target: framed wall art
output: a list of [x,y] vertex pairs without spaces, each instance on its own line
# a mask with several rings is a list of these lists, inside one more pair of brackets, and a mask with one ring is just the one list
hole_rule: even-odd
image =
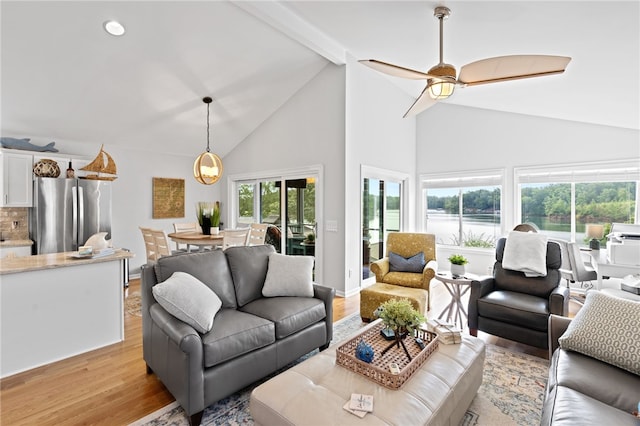
[[181,218],[185,217],[185,179],[157,178],[153,177],[153,211],[152,216],[155,219],[170,218]]

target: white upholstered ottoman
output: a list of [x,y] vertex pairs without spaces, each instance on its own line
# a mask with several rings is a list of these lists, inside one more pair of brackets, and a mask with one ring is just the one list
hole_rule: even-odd
[[[277,425],[395,425],[403,426],[413,425],[458,425],[481,385],[485,353],[485,344],[475,337],[463,336],[462,344],[450,345],[440,344],[438,350],[434,352],[418,371],[398,390],[388,389],[335,363],[335,351],[337,344],[267,381],[253,390],[250,400],[250,411],[256,425],[272,426]],[[345,411],[343,407],[353,392],[374,395],[374,411],[361,419]]]

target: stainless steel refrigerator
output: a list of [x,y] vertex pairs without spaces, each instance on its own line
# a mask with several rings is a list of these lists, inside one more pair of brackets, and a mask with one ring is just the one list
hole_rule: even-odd
[[79,179],[37,178],[34,181],[34,204],[30,213],[30,234],[35,243],[36,254],[76,251],[78,247],[83,245],[89,237],[98,232],[108,232],[106,239],[111,239],[111,182],[107,181]]

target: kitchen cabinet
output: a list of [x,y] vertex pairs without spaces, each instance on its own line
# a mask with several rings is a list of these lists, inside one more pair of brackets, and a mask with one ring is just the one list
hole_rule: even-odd
[[0,259],[9,258],[31,256],[31,245],[27,246],[3,247],[0,246]]
[[0,263],[0,279],[2,296],[0,300],[0,323],[2,327],[2,344],[0,348],[0,379],[18,373],[119,342],[124,341],[124,292],[123,279],[126,260],[134,256],[131,252],[117,249],[114,254],[102,257],[77,259],[75,252],[57,253],[5,259]]
[[33,187],[32,182],[32,172],[33,156],[28,154],[22,154],[10,152],[4,150],[0,152],[2,171],[0,175],[2,191],[2,198],[0,201],[0,207],[32,207],[32,196]]

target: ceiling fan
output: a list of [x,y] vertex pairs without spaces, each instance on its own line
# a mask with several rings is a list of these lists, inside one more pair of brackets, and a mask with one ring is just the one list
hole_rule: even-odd
[[456,70],[454,66],[443,62],[443,21],[449,17],[451,12],[449,8],[442,6],[434,8],[434,15],[439,21],[440,39],[439,50],[440,62],[426,73],[399,66],[373,59],[358,61],[375,70],[397,77],[427,81],[427,85],[422,92],[403,117],[415,115],[435,104],[439,100],[445,99],[453,94],[456,84],[463,87],[563,73],[571,58],[563,56],[537,55],[517,55],[494,57],[480,60],[462,66],[459,74],[456,78]]

